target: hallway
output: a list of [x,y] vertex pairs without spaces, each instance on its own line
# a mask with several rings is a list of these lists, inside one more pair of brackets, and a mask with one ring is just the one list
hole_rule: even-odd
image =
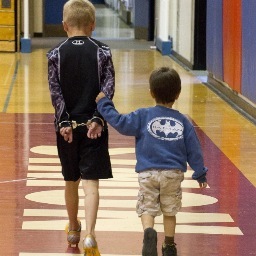
[[[209,169],[208,176],[209,187],[201,193],[196,182],[191,179],[192,172],[189,167],[183,185],[183,207],[177,218],[177,234],[175,238],[179,256],[243,256],[256,255],[255,235],[256,225],[256,189],[256,177],[255,173],[256,159],[256,126],[237,112],[206,86],[195,74],[185,69],[168,56],[162,56],[160,52],[151,48],[152,42],[138,41],[133,39],[133,29],[123,23],[111,9],[99,5],[97,12],[97,24],[94,37],[107,43],[112,48],[113,60],[116,72],[116,90],[114,102],[120,112],[127,113],[141,107],[153,106],[154,102],[148,93],[148,78],[152,70],[161,66],[168,66],[174,68],[179,72],[182,82],[182,91],[179,99],[173,107],[188,116],[194,124],[202,145],[206,165]],[[50,101],[47,77],[47,63],[46,52],[62,38],[32,38],[32,54],[20,54],[0,53],[0,126],[1,132],[0,159],[0,216],[1,236],[0,255],[11,256],[47,256],[82,255],[82,245],[80,241],[79,250],[67,250],[66,236],[64,229],[67,219],[64,201],[64,184],[60,171],[60,165],[57,155],[53,122],[53,108]],[[100,206],[96,228],[97,239],[102,256],[141,256],[143,234],[140,221],[135,212],[138,185],[135,171],[134,138],[122,136],[110,127],[110,152],[114,175],[114,179],[107,181],[100,181]],[[162,218],[158,217],[155,228],[158,232],[158,254],[160,255],[163,238]],[[81,188],[79,214],[85,228],[83,216],[83,193]]]

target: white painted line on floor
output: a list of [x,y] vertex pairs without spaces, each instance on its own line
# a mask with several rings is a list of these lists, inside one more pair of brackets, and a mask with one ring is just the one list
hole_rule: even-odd
[[[84,256],[84,254],[80,254],[64,253],[36,253],[22,252],[18,254],[20,255],[18,256],[69,256],[67,255],[72,256]],[[101,254],[101,256],[141,256],[139,255],[129,255],[113,254]]]
[[[136,203],[135,200],[137,200],[138,190],[137,188],[129,188],[127,189],[115,188],[109,187],[111,188],[100,188],[99,191],[101,198],[99,207],[107,207],[116,208],[120,210],[122,208],[126,209],[131,207],[134,208]],[[60,190],[50,190],[34,192],[26,195],[25,198],[31,201],[40,203],[44,203],[54,205],[65,205],[64,194],[64,189]],[[182,204],[183,208],[187,207],[209,205],[218,202],[216,198],[209,196],[195,193],[191,193],[183,192],[182,196],[183,200]],[[84,197],[84,193],[82,189],[79,189],[79,196],[81,199]],[[84,206],[84,200],[79,200],[79,206]],[[127,197],[127,199],[120,199],[120,197]],[[131,198],[132,196],[133,204],[131,206]],[[51,181],[49,181],[48,185],[52,185]],[[103,197],[111,197],[111,199],[105,198]]]
[[[128,214],[126,218],[118,219],[97,219],[96,231],[107,232],[105,231],[118,232],[142,232],[141,224],[139,218],[136,219]],[[207,225],[179,225],[179,223],[176,227],[176,233],[193,234],[208,234],[231,235],[244,235],[238,227],[232,227],[212,225],[211,226]],[[45,221],[24,221],[22,225],[22,230],[50,230],[59,231],[64,230],[67,220],[50,220]],[[155,229],[159,232],[164,232],[163,227],[163,223],[159,224],[155,223]]]
[[[229,214],[217,213],[204,213],[182,212],[177,213],[177,224],[186,223],[186,224],[199,223],[233,223],[234,221]],[[23,216],[36,217],[51,217],[53,218],[58,217],[62,217],[67,218],[67,211],[63,209],[64,210],[56,209],[25,209]],[[128,216],[134,219],[138,218],[135,209],[132,211],[125,211],[101,210],[101,208],[98,212],[98,217],[102,218],[119,219],[126,219]],[[156,224],[162,224],[163,220],[162,221],[162,216],[158,216],[154,219]],[[81,220],[84,219],[84,210],[78,210],[78,216]],[[137,202],[134,200],[135,204]]]
[[[27,182],[26,186],[37,187],[46,187],[50,186],[59,187],[64,187],[65,185],[65,181],[63,180],[52,180],[34,179],[28,179]],[[100,182],[100,186],[103,187],[107,187],[124,188],[122,187],[129,188],[138,188],[139,186],[137,181],[123,181],[111,179],[112,180],[101,180]],[[192,188],[199,189],[199,186],[197,182],[193,180],[184,180],[182,183],[182,188]]]

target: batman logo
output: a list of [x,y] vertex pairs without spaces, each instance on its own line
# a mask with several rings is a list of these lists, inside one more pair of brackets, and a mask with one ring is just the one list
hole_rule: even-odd
[[167,141],[177,140],[183,138],[183,132],[184,128],[182,123],[176,119],[169,117],[157,117],[152,120],[148,123],[147,128],[150,134],[156,138],[162,140],[169,140]]

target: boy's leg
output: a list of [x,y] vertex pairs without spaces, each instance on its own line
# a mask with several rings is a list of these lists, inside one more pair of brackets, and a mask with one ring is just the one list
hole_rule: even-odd
[[168,237],[174,237],[175,233],[176,223],[176,216],[163,216],[163,220],[165,236]]
[[142,214],[141,219],[142,224],[144,232],[143,246],[142,251],[142,256],[157,256],[157,232],[153,229],[154,225],[154,216],[152,216],[148,214]]
[[148,228],[153,228],[154,226],[154,217],[148,214],[142,214],[141,219],[142,224],[143,228],[143,230],[147,229]]
[[82,180],[85,197],[85,202],[84,200],[85,207],[86,227],[86,235],[89,234],[95,236],[95,228],[99,203],[99,190],[98,192],[99,186],[99,181],[97,180]]
[[95,237],[95,228],[99,203],[99,181],[97,180],[82,180],[85,197],[85,208],[86,230],[86,235],[83,242],[84,254],[85,255],[92,256],[100,256],[100,254]]
[[67,234],[67,240],[70,246],[72,245],[76,245],[77,246],[80,240],[81,226],[81,222],[77,219],[79,202],[78,188],[80,180],[76,181],[77,182],[71,181],[66,181],[65,184],[65,197],[66,207],[68,214],[69,219],[69,223],[66,224],[65,230]]
[[176,226],[176,218],[175,216],[181,207],[182,191],[181,187],[181,183],[184,179],[184,173],[179,170],[167,170],[161,172],[161,188],[160,193],[161,209],[163,213],[164,217],[163,217],[165,236],[165,240],[162,247],[162,256],[176,256],[177,254],[176,245],[174,241],[175,230]]
[[176,244],[175,244],[174,240],[176,224],[176,216],[165,216],[164,214],[163,219],[165,236],[165,240],[162,246],[162,255],[165,256],[176,256],[177,254]]
[[139,173],[138,177],[140,189],[138,195],[137,210],[138,216],[141,217],[141,220],[144,232],[143,245],[142,252],[142,256],[157,256],[157,232],[153,229],[154,225],[154,217],[160,214],[159,201],[159,187],[158,178],[159,172],[150,170],[151,171],[147,171]]
[[65,184],[65,197],[66,207],[69,219],[69,230],[73,230],[74,231],[79,229],[80,228],[80,224],[79,224],[77,219],[79,202],[78,187],[80,182],[80,178],[79,180],[75,182],[73,181],[66,181]]

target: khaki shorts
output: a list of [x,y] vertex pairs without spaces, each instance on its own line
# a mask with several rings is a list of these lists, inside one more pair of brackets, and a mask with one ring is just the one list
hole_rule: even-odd
[[136,210],[140,218],[141,214],[148,214],[152,216],[157,216],[162,214],[166,216],[175,216],[180,209],[182,204],[181,202],[182,196],[181,183],[184,179],[184,173],[179,170],[151,170],[147,171],[144,171],[138,174],[139,187],[138,200]]

